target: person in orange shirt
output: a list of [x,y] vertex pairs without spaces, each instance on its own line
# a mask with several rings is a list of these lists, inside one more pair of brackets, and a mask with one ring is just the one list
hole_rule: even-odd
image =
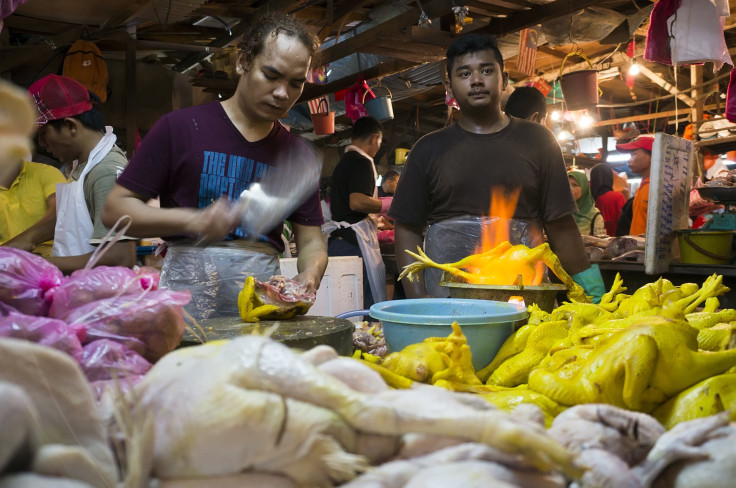
[[646,230],[651,164],[651,155],[654,136],[641,136],[625,144],[620,144],[616,146],[618,151],[631,153],[631,157],[628,163],[630,170],[642,177],[641,183],[635,194],[632,211],[632,219],[629,234],[634,235],[645,234]]

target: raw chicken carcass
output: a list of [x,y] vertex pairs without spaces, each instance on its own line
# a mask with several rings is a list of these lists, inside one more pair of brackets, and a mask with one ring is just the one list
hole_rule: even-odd
[[308,292],[305,286],[298,282],[277,274],[270,278],[268,282],[261,282],[250,276],[245,279],[243,288],[238,296],[238,308],[241,319],[245,322],[257,322],[261,319],[285,319],[305,314],[314,303],[317,295]]
[[21,340],[4,338],[0,340],[0,381],[14,384],[22,389],[37,411],[34,425],[38,448],[33,456],[31,469],[38,474],[68,478],[85,482],[95,487],[106,488],[114,486],[117,479],[117,471],[104,429],[99,419],[91,389],[80,368],[69,356],[58,351]]
[[349,479],[364,468],[361,458],[342,451],[354,452],[355,436],[354,429],[369,433],[395,436],[410,432],[455,436],[490,444],[514,454],[520,454],[542,470],[571,467],[570,456],[537,425],[516,421],[506,414],[495,410],[483,399],[430,387],[413,390],[394,390],[365,395],[347,388],[338,380],[320,371],[283,345],[263,337],[243,336],[228,342],[211,343],[175,351],[162,358],[133,390],[130,396],[135,420],[150,412],[162,412],[155,419],[156,436],[154,459],[155,475],[165,478],[176,478],[234,474],[248,469],[286,474],[303,486],[326,486]]
[[38,414],[29,397],[20,386],[6,382],[0,382],[0,423],[3,427],[2,442],[0,442],[0,475],[7,471],[13,472],[28,469],[33,455],[37,448],[38,440],[33,427],[34,419]]

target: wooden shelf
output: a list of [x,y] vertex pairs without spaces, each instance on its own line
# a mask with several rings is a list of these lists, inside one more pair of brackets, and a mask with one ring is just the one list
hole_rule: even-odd
[[567,154],[563,154],[564,158],[565,164],[569,167],[573,165],[573,160],[576,167],[583,168],[591,168],[596,165],[600,163],[605,162],[601,159],[592,158],[584,156],[575,156]]
[[729,151],[736,150],[736,136],[728,136],[730,137],[712,139],[697,141],[695,145],[697,149],[707,149],[716,154],[721,154]]

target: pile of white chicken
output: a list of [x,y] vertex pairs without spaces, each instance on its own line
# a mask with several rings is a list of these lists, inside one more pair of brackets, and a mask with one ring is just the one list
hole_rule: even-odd
[[426,385],[410,390],[391,390],[377,373],[352,358],[340,357],[325,345],[300,354],[263,336],[245,336],[237,339],[181,349],[167,354],[126,394],[111,393],[98,404],[78,364],[64,353],[19,339],[0,339],[0,423],[4,426],[0,451],[0,488],[15,487],[247,487],[466,487],[655,487],[730,486],[736,475],[736,432],[724,413],[679,424],[668,432],[651,416],[606,405],[590,404],[566,409],[546,431],[541,413],[534,405],[522,405],[510,414],[497,410],[480,397]]

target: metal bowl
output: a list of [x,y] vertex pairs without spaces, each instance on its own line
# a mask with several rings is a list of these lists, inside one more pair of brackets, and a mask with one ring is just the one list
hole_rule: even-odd
[[535,286],[491,285],[473,284],[465,282],[461,282],[455,277],[444,272],[440,285],[448,287],[451,298],[466,298],[490,300],[507,302],[513,296],[522,296],[526,305],[536,304],[543,310],[547,312],[553,311],[555,307],[557,294],[561,292],[567,292],[567,287],[562,284],[547,283]]
[[700,195],[703,199],[715,202],[729,203],[736,202],[736,187],[701,187],[697,189]]

